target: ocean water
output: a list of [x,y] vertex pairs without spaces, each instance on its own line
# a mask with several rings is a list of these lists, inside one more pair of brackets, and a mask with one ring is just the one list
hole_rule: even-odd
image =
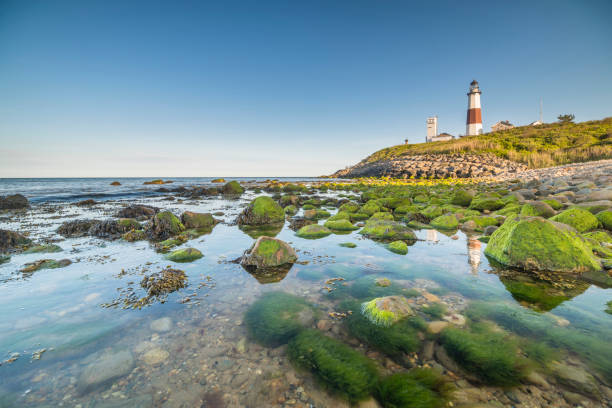
[[[609,345],[612,338],[612,315],[605,312],[612,291],[577,280],[549,281],[492,266],[482,252],[487,245],[460,231],[420,230],[405,256],[390,252],[385,244],[364,238],[357,230],[313,240],[296,237],[288,221],[276,231],[267,231],[296,249],[299,263],[270,277],[251,274],[233,261],[253,244],[254,237],[234,224],[236,218],[256,195],[251,189],[237,200],[219,196],[188,200],[169,193],[154,193],[160,186],[142,186],[143,179],[120,179],[119,190],[108,185],[116,179],[0,179],[0,195],[22,193],[32,200],[32,209],[22,213],[0,213],[0,228],[24,232],[36,242],[55,242],[62,252],[13,255],[0,269],[0,407],[275,407],[279,406],[324,407],[349,406],[342,396],[304,370],[296,369],[287,356],[286,346],[265,347],[250,334],[244,315],[254,302],[271,292],[281,291],[303,298],[314,305],[319,314],[312,326],[367,356],[378,365],[382,375],[405,371],[412,365],[440,367],[441,340],[431,335],[419,337],[421,345],[401,361],[353,335],[347,325],[343,301],[362,301],[382,291],[374,282],[384,277],[410,295],[411,306],[426,323],[449,320],[464,331],[472,319],[486,321],[515,340],[547,347],[556,353],[546,364],[592,375],[581,386],[564,384],[549,366],[535,368],[548,386],[539,386],[524,380],[513,392],[523,405],[510,398],[506,386],[485,386],[467,370],[448,375],[457,386],[456,401],[479,403],[495,401],[503,406],[572,406],[567,393],[578,394],[586,406],[598,406],[612,373]],[[177,247],[194,247],[205,256],[191,263],[173,263],[147,241],[129,242],[88,237],[63,239],[55,230],[64,222],[79,219],[110,219],[123,206],[135,203],[151,205],[180,214],[185,211],[212,212],[221,221],[214,229]],[[170,266],[185,271],[187,286],[141,308],[123,308],[132,300],[146,295],[141,280]],[[23,272],[24,265],[42,259],[71,259],[69,267]],[[210,179],[177,179],[163,188],[210,184]],[[436,302],[444,305],[445,311],[438,317],[422,312]],[[92,207],[76,207],[73,202],[91,197],[101,202]],[[346,192],[316,193],[322,198],[337,198]],[[356,244],[355,248],[341,247],[346,241]],[[434,356],[424,350],[430,342]]]

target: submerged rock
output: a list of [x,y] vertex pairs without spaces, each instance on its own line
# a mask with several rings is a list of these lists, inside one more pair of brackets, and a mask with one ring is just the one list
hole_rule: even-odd
[[150,365],[154,366],[159,365],[166,361],[169,356],[169,352],[158,347],[156,347],[149,350],[143,354],[141,358],[144,363]]
[[162,317],[151,322],[150,327],[151,330],[157,332],[167,332],[171,330],[172,326],[172,322],[171,318],[167,317]]
[[58,261],[50,259],[39,260],[34,262],[25,264],[21,271],[27,273],[36,271],[42,269],[52,269],[65,267],[73,263],[68,259],[63,259]]
[[539,217],[516,217],[508,220],[493,233],[485,250],[486,255],[503,265],[528,270],[570,272],[580,273],[587,271],[596,271],[602,269],[581,237],[571,227]]
[[61,252],[62,248],[57,245],[53,244],[42,244],[40,245],[33,246],[24,252],[25,253],[27,254],[32,253],[50,253]]
[[240,262],[244,266],[259,268],[265,268],[274,267],[282,265],[294,263],[297,259],[297,255],[294,249],[288,244],[281,240],[265,236],[260,236],[250,249],[245,252]]
[[0,252],[13,250],[18,249],[27,245],[31,243],[31,240],[27,238],[20,233],[8,230],[0,230]]
[[276,224],[283,223],[285,219],[284,211],[278,203],[268,196],[260,196],[253,200],[250,204],[240,215],[237,221],[239,225],[257,225]]
[[389,327],[400,320],[414,314],[408,301],[404,296],[398,295],[392,295],[394,296],[389,296],[372,299],[371,301],[365,302],[361,305],[361,313],[373,323],[380,326]]
[[29,203],[26,197],[20,194],[16,194],[14,195],[4,196],[0,196],[0,210],[20,209],[29,208]]
[[125,351],[106,353],[102,355],[95,361],[83,369],[79,377],[77,384],[77,390],[81,393],[85,393],[109,384],[114,380],[130,373],[134,366],[134,359],[130,351]]
[[166,260],[167,259],[174,262],[191,262],[195,260],[203,257],[203,254],[198,250],[194,248],[182,248],[184,249],[179,249],[172,252],[166,256]]

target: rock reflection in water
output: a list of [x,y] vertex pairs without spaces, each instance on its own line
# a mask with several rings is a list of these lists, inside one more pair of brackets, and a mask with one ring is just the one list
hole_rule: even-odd
[[264,268],[257,268],[252,266],[248,266],[242,265],[243,268],[261,284],[277,283],[283,280],[287,275],[293,264],[287,264],[276,267]]

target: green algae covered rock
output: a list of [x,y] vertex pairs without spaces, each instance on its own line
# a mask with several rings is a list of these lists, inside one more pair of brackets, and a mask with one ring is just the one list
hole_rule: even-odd
[[129,242],[133,242],[137,241],[144,240],[147,238],[145,232],[142,230],[132,230],[127,232],[122,235],[122,239]]
[[302,298],[283,292],[268,292],[252,304],[245,314],[245,323],[250,337],[261,344],[270,347],[276,347],[286,343],[299,333],[303,329],[312,325],[316,314],[314,307]]
[[452,384],[447,382],[443,377],[432,369],[422,368],[413,368],[408,372],[396,373],[383,378],[378,382],[375,392],[376,399],[381,403],[383,408],[443,408],[447,406],[452,394],[454,388]]
[[612,231],[612,211],[610,210],[605,210],[600,212],[599,212],[596,217],[603,227],[604,228],[610,231]]
[[561,210],[559,209],[563,208],[563,204],[557,200],[553,198],[548,198],[550,199],[545,199],[541,201],[549,205],[552,209],[557,210]]
[[600,266],[583,240],[574,230],[562,224],[550,221],[540,217],[516,217],[508,220],[492,234],[489,242],[485,250],[486,255],[503,265],[528,270],[571,272],[577,273],[601,270]]
[[142,227],[140,223],[136,220],[132,218],[121,218],[117,221],[119,229],[122,232],[126,232],[132,230],[138,230],[142,229]]
[[225,195],[239,195],[243,194],[245,190],[244,189],[237,181],[233,181],[226,183],[222,188],[222,193]]
[[402,255],[404,255],[408,253],[408,248],[407,244],[403,241],[399,240],[391,242],[387,246],[387,248],[392,252]]
[[351,213],[350,216],[351,221],[362,221],[366,220],[370,218],[370,215],[363,213],[359,213]]
[[250,267],[261,268],[277,267],[277,266],[294,263],[297,259],[297,255],[294,249],[285,242],[275,238],[264,236],[260,236],[250,249],[246,251],[241,260],[241,265]]
[[497,210],[504,207],[504,202],[500,198],[496,197],[489,196],[483,195],[479,195],[472,200],[469,208],[481,211],[487,210],[492,211]]
[[259,225],[284,223],[285,217],[284,211],[278,203],[268,196],[260,196],[253,200],[250,204],[240,215],[237,221],[239,225]]
[[451,200],[452,204],[464,207],[468,207],[471,203],[474,196],[471,192],[464,190],[460,189],[455,191]]
[[296,214],[298,210],[297,209],[294,205],[289,205],[284,208],[284,210],[285,214],[290,215],[294,215]]
[[575,207],[566,210],[551,218],[551,220],[572,226],[575,229],[580,232],[586,232],[595,229],[599,225],[599,221],[593,214],[586,210]]
[[370,219],[375,220],[388,220],[393,221],[394,219],[393,214],[392,214],[388,212],[376,212],[378,213],[374,213],[370,218]]
[[520,215],[527,216],[540,216],[545,218],[549,218],[555,215],[555,211],[550,205],[545,202],[541,201],[530,201],[526,203],[521,207]]
[[440,216],[444,214],[444,211],[440,206],[436,205],[431,205],[420,211],[420,213],[429,219],[433,219]]
[[359,211],[359,212],[370,215],[371,216],[375,213],[380,211],[381,210],[381,206],[377,203],[374,201],[368,201],[367,203],[363,205]]
[[316,224],[311,224],[303,227],[298,230],[296,234],[298,237],[312,239],[322,238],[328,236],[333,232],[331,230],[324,226]]
[[174,262],[191,262],[195,260],[203,257],[203,254],[198,250],[194,248],[186,248],[182,249],[179,249],[172,252],[166,256],[166,260],[167,259]]
[[185,211],[181,216],[181,220],[184,226],[189,229],[193,228],[197,229],[206,228],[212,228],[216,223],[216,221],[210,213],[198,213],[189,211]]
[[348,202],[343,204],[339,207],[339,211],[343,211],[349,213],[356,213],[360,208],[360,206],[356,203],[352,202]]
[[345,211],[339,211],[328,219],[328,221],[341,220],[350,220],[350,213],[349,213]]
[[416,236],[412,230],[403,224],[395,221],[381,220],[368,220],[363,228],[359,233],[371,239],[384,240],[409,240],[416,241]]
[[459,224],[457,218],[452,214],[446,214],[435,218],[430,223],[430,225],[437,229],[452,230],[457,229]]
[[377,326],[388,327],[405,318],[414,314],[410,306],[406,297],[399,295],[394,295],[392,296],[380,297],[361,304],[361,313],[370,321]]
[[35,253],[50,253],[61,252],[62,248],[57,245],[53,244],[41,244],[43,245],[38,245],[31,247],[23,253],[26,253],[24,254]]
[[169,211],[163,211],[158,213],[153,217],[152,222],[148,231],[148,235],[154,240],[163,240],[175,235],[179,234],[185,230],[184,226],[178,218],[174,214]]
[[371,393],[378,377],[376,367],[372,361],[363,355],[344,344],[315,330],[304,330],[289,343],[288,352],[290,360],[299,368],[309,370],[323,383],[353,402],[367,398]]
[[354,226],[349,220],[343,219],[339,219],[341,220],[327,220],[323,225],[331,230],[342,231],[350,231],[358,229],[359,227]]
[[506,334],[502,332],[495,332],[482,324],[477,324],[477,330],[456,329],[450,326],[441,333],[441,342],[449,356],[468,372],[478,376],[484,382],[491,385],[508,386],[517,385],[528,373],[528,361],[519,355],[517,343]]

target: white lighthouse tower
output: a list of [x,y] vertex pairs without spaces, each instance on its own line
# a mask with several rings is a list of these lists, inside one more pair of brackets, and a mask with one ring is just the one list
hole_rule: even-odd
[[478,82],[475,80],[473,80],[470,85],[470,89],[468,93],[468,106],[466,128],[466,135],[468,136],[477,135],[482,133],[482,119],[480,97],[481,93]]

